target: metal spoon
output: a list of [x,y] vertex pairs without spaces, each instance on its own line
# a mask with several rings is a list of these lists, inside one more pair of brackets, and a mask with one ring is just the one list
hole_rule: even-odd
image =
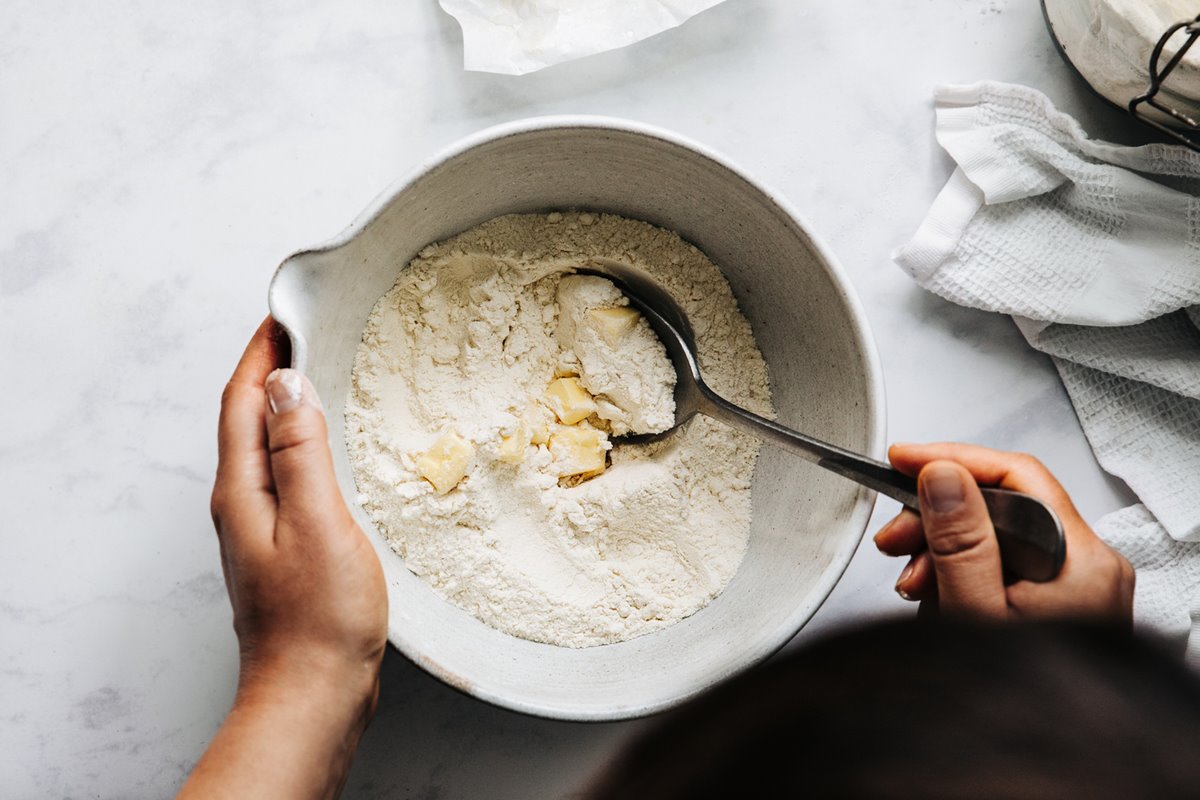
[[[646,318],[663,343],[678,375],[675,391],[676,413],[674,426],[661,434],[623,437],[620,441],[647,441],[668,436],[699,413],[766,441],[781,446],[809,461],[896,500],[919,514],[916,480],[883,463],[810,437],[736,406],[713,392],[703,381],[697,359],[694,335],[685,313],[665,290],[642,272],[624,263],[606,259],[594,259],[575,271],[607,278],[619,287]],[[1065,540],[1058,515],[1042,501],[1021,492],[980,486],[999,542],[1002,562],[1009,578],[1045,582],[1057,576],[1065,556]]]

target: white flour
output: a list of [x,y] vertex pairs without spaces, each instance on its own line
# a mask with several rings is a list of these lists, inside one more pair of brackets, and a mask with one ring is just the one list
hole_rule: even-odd
[[[538,401],[554,378],[571,373],[599,399],[591,424],[619,432],[661,429],[671,424],[670,363],[643,319],[615,350],[588,334],[572,332],[589,306],[624,303],[609,283],[561,275],[592,257],[613,258],[645,269],[679,301],[692,320],[705,376],[716,391],[753,410],[772,415],[766,367],[725,280],[707,257],[672,233],[621,217],[583,213],[503,216],[422,251],[372,311],[356,358],[346,412],[347,443],[362,504],[406,564],[442,596],[500,631],[542,642],[577,648],[625,640],[669,625],[701,609],[727,585],[744,555],[750,525],[750,481],[759,446],[755,440],[701,417],[661,443],[613,447],[608,470],[576,485],[558,479],[556,458],[545,444],[529,446],[516,464],[502,460],[504,438],[553,417]],[[474,449],[442,495],[421,474],[416,457],[449,430]]]

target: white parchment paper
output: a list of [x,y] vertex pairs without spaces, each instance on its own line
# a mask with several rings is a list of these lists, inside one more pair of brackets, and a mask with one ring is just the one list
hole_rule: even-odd
[[551,65],[626,46],[678,25],[698,13],[718,4],[724,0],[439,0],[441,7],[461,24],[464,40],[464,67],[468,70],[508,74],[525,74]]

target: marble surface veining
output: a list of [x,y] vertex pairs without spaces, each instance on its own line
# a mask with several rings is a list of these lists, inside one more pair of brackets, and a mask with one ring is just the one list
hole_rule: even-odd
[[[1057,58],[1032,0],[897,0],[870,4],[775,0],[730,0],[675,29],[632,47],[516,78],[462,71],[461,34],[433,0],[304,3],[293,0],[78,4],[51,0],[7,0],[0,22],[0,362],[2,366],[0,630],[0,795],[7,797],[158,797],[174,792],[214,732],[232,697],[238,659],[208,509],[219,393],[245,342],[264,314],[267,282],[284,255],[336,233],[382,188],[448,142],[497,122],[546,113],[606,113],[670,127],[715,148],[788,197],[839,255],[867,309],[886,371],[891,440],[959,439],[1036,452],[1063,478],[1088,518],[1132,502],[1127,489],[1098,470],[1049,360],[1028,349],[1008,319],[955,307],[918,290],[888,257],[916,226],[952,167],[932,138],[931,90],[936,83],[996,79],[1037,86],[1096,135],[1129,143],[1142,135],[1124,116],[1099,104]],[[570,796],[643,723],[571,724],[523,717],[459,695],[390,652],[385,660],[381,703],[354,766],[345,797],[510,798]],[[901,566],[878,555],[867,539],[840,584],[799,641],[848,621],[908,610],[890,588]],[[870,531],[895,512],[895,503],[880,501]]]

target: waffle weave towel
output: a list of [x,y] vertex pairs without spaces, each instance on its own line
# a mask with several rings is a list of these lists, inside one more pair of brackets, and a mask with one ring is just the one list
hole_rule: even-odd
[[[937,139],[959,165],[912,240],[895,253],[896,261],[925,288],[958,304],[1012,315],[1031,346],[1052,356],[1100,465],[1126,482],[1144,504],[1112,514],[1095,525],[1141,569],[1136,605],[1140,621],[1186,639],[1193,605],[1200,615],[1200,543],[1200,502],[1200,155],[1182,147],[1157,144],[1131,148],[1089,140],[1075,120],[1057,111],[1043,94],[1029,88],[988,82],[936,90]],[[1192,644],[1200,655],[1200,633]]]

